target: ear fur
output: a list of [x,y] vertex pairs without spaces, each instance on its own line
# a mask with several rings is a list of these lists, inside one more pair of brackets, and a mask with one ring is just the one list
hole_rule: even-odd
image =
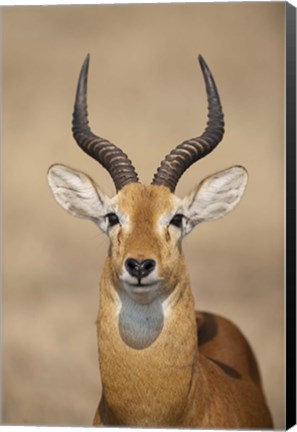
[[60,164],[55,164],[49,168],[48,175],[48,182],[50,187],[57,202],[68,212],[72,215],[78,217],[93,220],[105,233],[107,224],[104,216],[108,213],[110,204],[110,198],[103,194],[95,184],[92,179],[85,174],[81,172]]
[[204,179],[194,191],[183,200],[183,213],[186,217],[185,228],[185,235],[189,232],[200,222],[215,220],[222,217],[233,209],[239,202],[244,192],[247,183],[248,175],[246,169],[240,166],[235,166],[217,173]]

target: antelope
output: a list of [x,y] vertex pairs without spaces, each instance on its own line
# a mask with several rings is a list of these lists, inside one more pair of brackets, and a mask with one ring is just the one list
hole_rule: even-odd
[[92,132],[89,126],[87,108],[87,88],[89,61],[88,54],[81,69],[76,94],[73,117],[73,136],[80,148],[104,167],[112,177],[117,195],[108,198],[91,178],[82,172],[60,164],[51,165],[48,172],[48,181],[56,201],[72,215],[93,221],[109,238],[110,244],[100,281],[100,298],[97,325],[98,352],[102,387],[102,394],[93,422],[94,426],[107,425],[149,427],[224,428],[273,428],[272,420],[264,395],[257,362],[248,342],[238,328],[227,319],[207,312],[196,312],[187,268],[182,250],[182,238],[200,223],[215,220],[230,212],[240,201],[247,183],[247,171],[241,166],[233,166],[207,177],[183,199],[175,196],[175,188],[182,174],[194,163],[214,150],[224,135],[224,116],[217,88],[211,72],[202,56],[198,57],[204,80],[208,99],[208,123],[202,135],[183,142],[170,152],[161,163],[150,185],[140,183],[135,169],[125,153],[115,145]]

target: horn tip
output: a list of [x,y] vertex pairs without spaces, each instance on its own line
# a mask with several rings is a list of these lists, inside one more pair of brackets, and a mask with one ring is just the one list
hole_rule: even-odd
[[201,69],[205,71],[205,70],[209,71],[209,70],[208,66],[203,57],[200,53],[198,56],[198,59]]
[[84,61],[83,64],[82,68],[83,70],[88,69],[90,59],[90,55],[89,52],[86,56]]
[[86,89],[89,66],[90,54],[87,54],[81,68],[79,78],[77,89],[76,99],[76,103],[78,101],[78,97],[80,96],[84,96],[85,92],[86,94]]

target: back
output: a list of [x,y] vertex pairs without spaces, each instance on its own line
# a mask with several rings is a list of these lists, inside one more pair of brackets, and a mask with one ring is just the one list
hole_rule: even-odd
[[[262,426],[257,423],[261,417],[263,420],[263,427],[273,427],[272,420],[264,397],[259,369],[253,352],[247,340],[236,326],[228,320],[220,316],[204,312],[196,312],[196,317],[198,340],[199,356],[201,365],[207,372],[207,376],[212,375],[212,380],[210,384],[212,397],[210,403],[216,405],[222,403],[222,410],[225,410],[228,405],[224,393],[224,381],[229,387],[231,386],[234,398],[238,403],[238,408],[241,420],[246,416],[247,423],[245,427],[256,427],[252,424],[255,423],[258,427]],[[263,406],[261,416],[258,410]],[[225,418],[232,418],[232,412]],[[208,423],[211,424],[211,419],[208,417]],[[222,426],[229,428],[228,424]],[[234,400],[230,405],[234,406]]]

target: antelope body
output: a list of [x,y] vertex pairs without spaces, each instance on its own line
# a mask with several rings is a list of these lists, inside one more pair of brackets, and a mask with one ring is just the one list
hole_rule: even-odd
[[110,425],[166,427],[233,428],[272,428],[272,420],[266,404],[256,360],[247,341],[234,324],[224,318],[207,313],[196,312],[186,265],[181,246],[182,238],[199,223],[219,218],[231,211],[241,198],[247,182],[247,171],[238,165],[209,176],[183,200],[173,194],[177,183],[186,168],[213,150],[222,138],[224,131],[223,115],[219,97],[213,78],[201,55],[199,59],[205,82],[209,104],[209,121],[203,134],[179,145],[163,160],[150,186],[141,184],[129,159],[120,149],[108,141],[93,134],[88,126],[86,97],[89,56],[84,62],[79,79],[73,118],[73,134],[79,146],[108,170],[114,181],[118,193],[112,198],[107,197],[88,175],[63,165],[54,165],[49,169],[48,180],[56,199],[71,215],[92,220],[111,240],[100,283],[100,302],[97,323],[99,358],[102,386],[102,397],[95,415],[94,425]]

